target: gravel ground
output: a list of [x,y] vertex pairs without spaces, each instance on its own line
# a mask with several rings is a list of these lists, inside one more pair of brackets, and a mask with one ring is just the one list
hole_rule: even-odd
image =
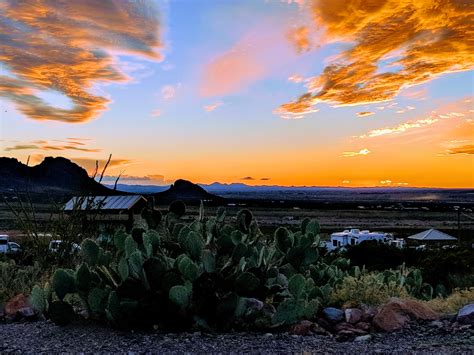
[[474,331],[453,334],[422,327],[415,327],[391,334],[375,334],[370,340],[358,342],[337,342],[333,338],[315,335],[309,336],[300,336],[284,334],[260,334],[250,333],[216,334],[187,333],[175,334],[122,332],[95,325],[77,324],[65,327],[59,327],[47,321],[25,323],[0,324],[0,353],[45,353],[74,352],[96,353],[100,352],[111,353],[182,353],[186,352],[213,353],[331,353],[360,354],[375,353],[379,354],[396,353],[474,354]]

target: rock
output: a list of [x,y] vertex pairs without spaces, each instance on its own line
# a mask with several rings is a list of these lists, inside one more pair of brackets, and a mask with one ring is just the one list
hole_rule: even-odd
[[291,326],[290,327],[288,331],[289,335],[305,335],[314,334],[325,335],[329,335],[331,334],[316,323],[311,322],[307,320],[302,320],[302,321],[298,323]]
[[358,330],[359,329],[363,330],[367,332],[369,331],[371,326],[370,323],[364,322],[360,322],[355,325],[355,326]]
[[29,307],[29,302],[27,298],[27,297],[22,294],[18,294],[18,295],[14,297],[7,302],[5,306],[5,314],[7,317],[11,317],[15,316],[18,311],[23,308],[28,307]]
[[355,335],[349,330],[340,330],[336,335],[335,340],[339,342],[352,341],[355,337]]
[[412,300],[403,300],[394,298],[386,304],[382,306],[376,315],[373,319],[373,324],[379,329],[386,332],[394,331],[402,328],[411,320],[434,320],[438,319],[437,314],[420,302]]
[[457,315],[456,319],[458,323],[463,324],[469,324],[474,325],[474,303],[472,303],[467,305],[460,309]]
[[18,315],[23,318],[30,319],[31,319],[35,318],[36,314],[33,309],[34,308],[27,306],[29,307],[24,307],[18,310],[17,315]]
[[326,319],[331,322],[335,323],[342,322],[344,319],[344,311],[341,310],[336,308],[330,307],[326,307],[328,308],[324,308],[323,313]]
[[444,326],[443,322],[439,321],[440,320],[436,320],[431,322],[430,321],[429,325],[434,328],[438,328],[439,329],[444,327]]
[[349,308],[344,310],[346,322],[353,324],[354,324],[358,323],[361,319],[362,315],[362,311],[356,308]]
[[262,311],[264,307],[264,303],[261,301],[257,299],[253,298],[242,298],[243,302],[242,307],[243,313],[242,311],[241,316],[243,319],[250,320],[255,319],[260,313],[260,311]]
[[374,306],[362,305],[360,308],[362,312],[360,320],[364,322],[370,323],[374,317],[377,313],[378,312],[378,308]]
[[350,332],[355,336],[361,335],[365,335],[367,332],[361,329],[356,328],[352,325],[346,322],[340,322],[342,323],[338,323],[334,328],[336,332],[338,332],[345,331]]
[[372,336],[369,334],[365,335],[358,336],[353,340],[356,342],[361,342],[368,341],[372,339]]
[[314,325],[315,324],[307,320],[303,320],[298,323],[293,325],[289,327],[288,333],[292,335],[306,335],[310,334]]

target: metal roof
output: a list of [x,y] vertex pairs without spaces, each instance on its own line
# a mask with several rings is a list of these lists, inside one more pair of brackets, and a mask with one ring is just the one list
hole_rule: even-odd
[[427,241],[454,241],[458,239],[435,229],[430,229],[425,231],[424,231],[414,235],[408,237],[409,239]]
[[[137,203],[141,200],[146,201],[144,197],[140,195],[122,195],[118,196],[96,196],[74,197],[72,198],[66,203],[65,208],[66,211],[79,210],[93,209],[110,210],[129,210]],[[82,206],[78,206],[79,203]]]

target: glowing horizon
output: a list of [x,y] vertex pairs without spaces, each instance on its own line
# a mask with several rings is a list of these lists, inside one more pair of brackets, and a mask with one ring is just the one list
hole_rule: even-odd
[[65,156],[91,171],[97,159],[103,164],[110,152],[114,156],[107,175],[123,175],[122,181],[160,185],[181,178],[204,184],[216,182],[255,185],[371,187],[375,186],[474,188],[474,30],[471,18],[474,14],[474,4],[469,1],[439,0],[382,0],[378,1],[314,0],[282,1],[278,0],[185,2],[176,0],[57,2],[48,0],[19,2],[8,0],[0,3],[0,28],[5,35],[0,41],[0,134],[2,155],[37,164],[46,156]]

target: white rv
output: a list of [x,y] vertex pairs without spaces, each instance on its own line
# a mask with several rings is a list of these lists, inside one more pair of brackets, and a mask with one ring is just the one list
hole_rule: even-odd
[[363,242],[368,241],[375,241],[386,244],[390,244],[402,248],[404,245],[404,240],[400,239],[394,239],[390,233],[380,232],[371,232],[368,230],[351,229],[347,229],[342,232],[331,233],[330,241],[325,243],[325,246],[328,251],[332,251],[341,248],[357,245]]

